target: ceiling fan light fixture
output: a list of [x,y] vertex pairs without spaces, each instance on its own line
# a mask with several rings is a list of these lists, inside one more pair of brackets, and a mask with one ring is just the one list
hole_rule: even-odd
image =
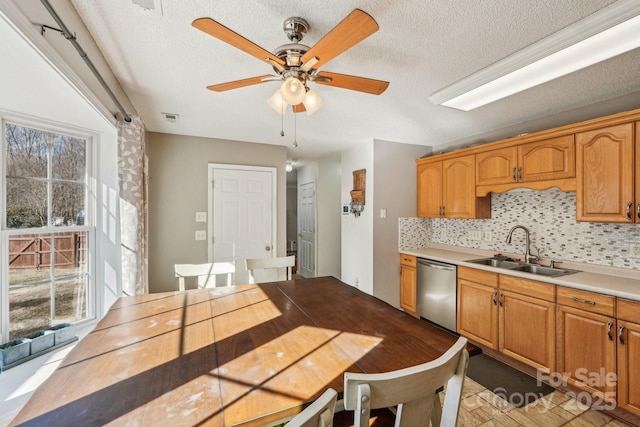
[[288,77],[282,84],[280,89],[280,93],[282,98],[287,104],[292,105],[296,105],[300,104],[303,100],[305,96],[306,90],[304,83],[295,77]]
[[429,99],[432,103],[446,106],[464,111],[468,111],[560,77],[634,49],[640,47],[640,33],[638,29],[640,22],[640,4],[635,0],[620,0],[569,26],[447,87],[432,94]]
[[286,114],[285,113],[287,108],[287,104],[282,97],[280,88],[273,93],[273,95],[266,100],[267,104],[277,112],[282,115]]
[[308,115],[312,114],[320,108],[324,101],[317,93],[317,92],[310,88],[306,93],[302,102],[303,102],[305,108]]

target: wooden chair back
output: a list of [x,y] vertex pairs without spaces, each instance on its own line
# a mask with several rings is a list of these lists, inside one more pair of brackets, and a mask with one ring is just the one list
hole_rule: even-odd
[[288,427],[331,427],[333,424],[333,419],[337,398],[337,392],[333,389],[329,387],[318,399],[289,421],[286,425]]
[[233,263],[229,262],[218,262],[214,263],[194,264],[175,264],[174,268],[176,277],[178,278],[180,292],[185,290],[185,277],[197,277],[198,283],[198,288],[216,287],[216,275],[227,275],[226,285],[230,287],[233,283],[233,275],[235,272],[235,267]]
[[[354,411],[354,427],[369,427],[369,416],[371,409],[392,407],[397,406],[395,427],[428,426],[430,419],[433,426],[456,426],[464,379],[467,368],[469,355],[466,349],[467,339],[461,336],[456,343],[438,359],[427,363],[391,372],[371,374],[353,373],[345,373],[344,409]],[[441,409],[437,391],[442,385],[446,385],[444,405]]]
[[286,268],[286,280],[292,280],[292,269],[295,264],[295,257],[293,254],[292,256],[255,259],[246,259],[246,266],[248,273],[250,284],[256,283],[255,276],[255,270],[274,269],[281,269]]

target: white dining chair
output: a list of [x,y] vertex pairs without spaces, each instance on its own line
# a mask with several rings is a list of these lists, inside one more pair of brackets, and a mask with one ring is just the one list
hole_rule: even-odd
[[180,292],[185,290],[185,278],[189,277],[193,277],[197,278],[197,288],[205,288],[216,287],[216,277],[219,275],[226,275],[226,285],[230,287],[233,283],[233,275],[235,272],[235,267],[233,263],[229,262],[216,262],[214,263],[192,264],[175,264],[174,269],[175,275],[178,279]]
[[286,427],[333,427],[333,419],[337,398],[337,393],[334,389],[329,388],[317,399],[310,405],[289,421],[286,425]]
[[[467,368],[469,355],[466,349],[467,339],[461,336],[451,348],[436,360],[400,370],[383,373],[366,374],[360,373],[344,373],[344,409],[354,411],[354,427],[368,427],[371,409],[397,407],[395,427],[428,426],[430,419],[433,426],[443,426],[452,427],[456,425],[464,380]],[[445,396],[443,406],[441,409],[437,390],[445,385]]]
[[[270,258],[250,259],[246,259],[246,266],[249,277],[249,283],[252,284],[256,283],[255,274],[255,270],[259,270],[276,269],[280,270],[286,268],[286,280],[292,280],[292,269],[295,264],[295,255],[291,256]],[[278,275],[279,276],[273,280],[278,280],[282,277]]]

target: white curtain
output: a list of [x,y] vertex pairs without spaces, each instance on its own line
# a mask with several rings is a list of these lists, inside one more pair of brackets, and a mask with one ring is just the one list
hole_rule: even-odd
[[144,125],[140,117],[131,116],[131,122],[127,122],[118,114],[118,168],[120,200],[121,255],[123,292],[127,295],[134,295],[148,293],[147,266],[147,187],[145,161],[145,132]]

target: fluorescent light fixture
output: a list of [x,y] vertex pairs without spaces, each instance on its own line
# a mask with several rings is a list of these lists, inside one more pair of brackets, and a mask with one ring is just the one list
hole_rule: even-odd
[[471,110],[578,70],[640,47],[640,0],[621,0],[569,26],[431,95],[429,100],[434,103],[465,111]]

